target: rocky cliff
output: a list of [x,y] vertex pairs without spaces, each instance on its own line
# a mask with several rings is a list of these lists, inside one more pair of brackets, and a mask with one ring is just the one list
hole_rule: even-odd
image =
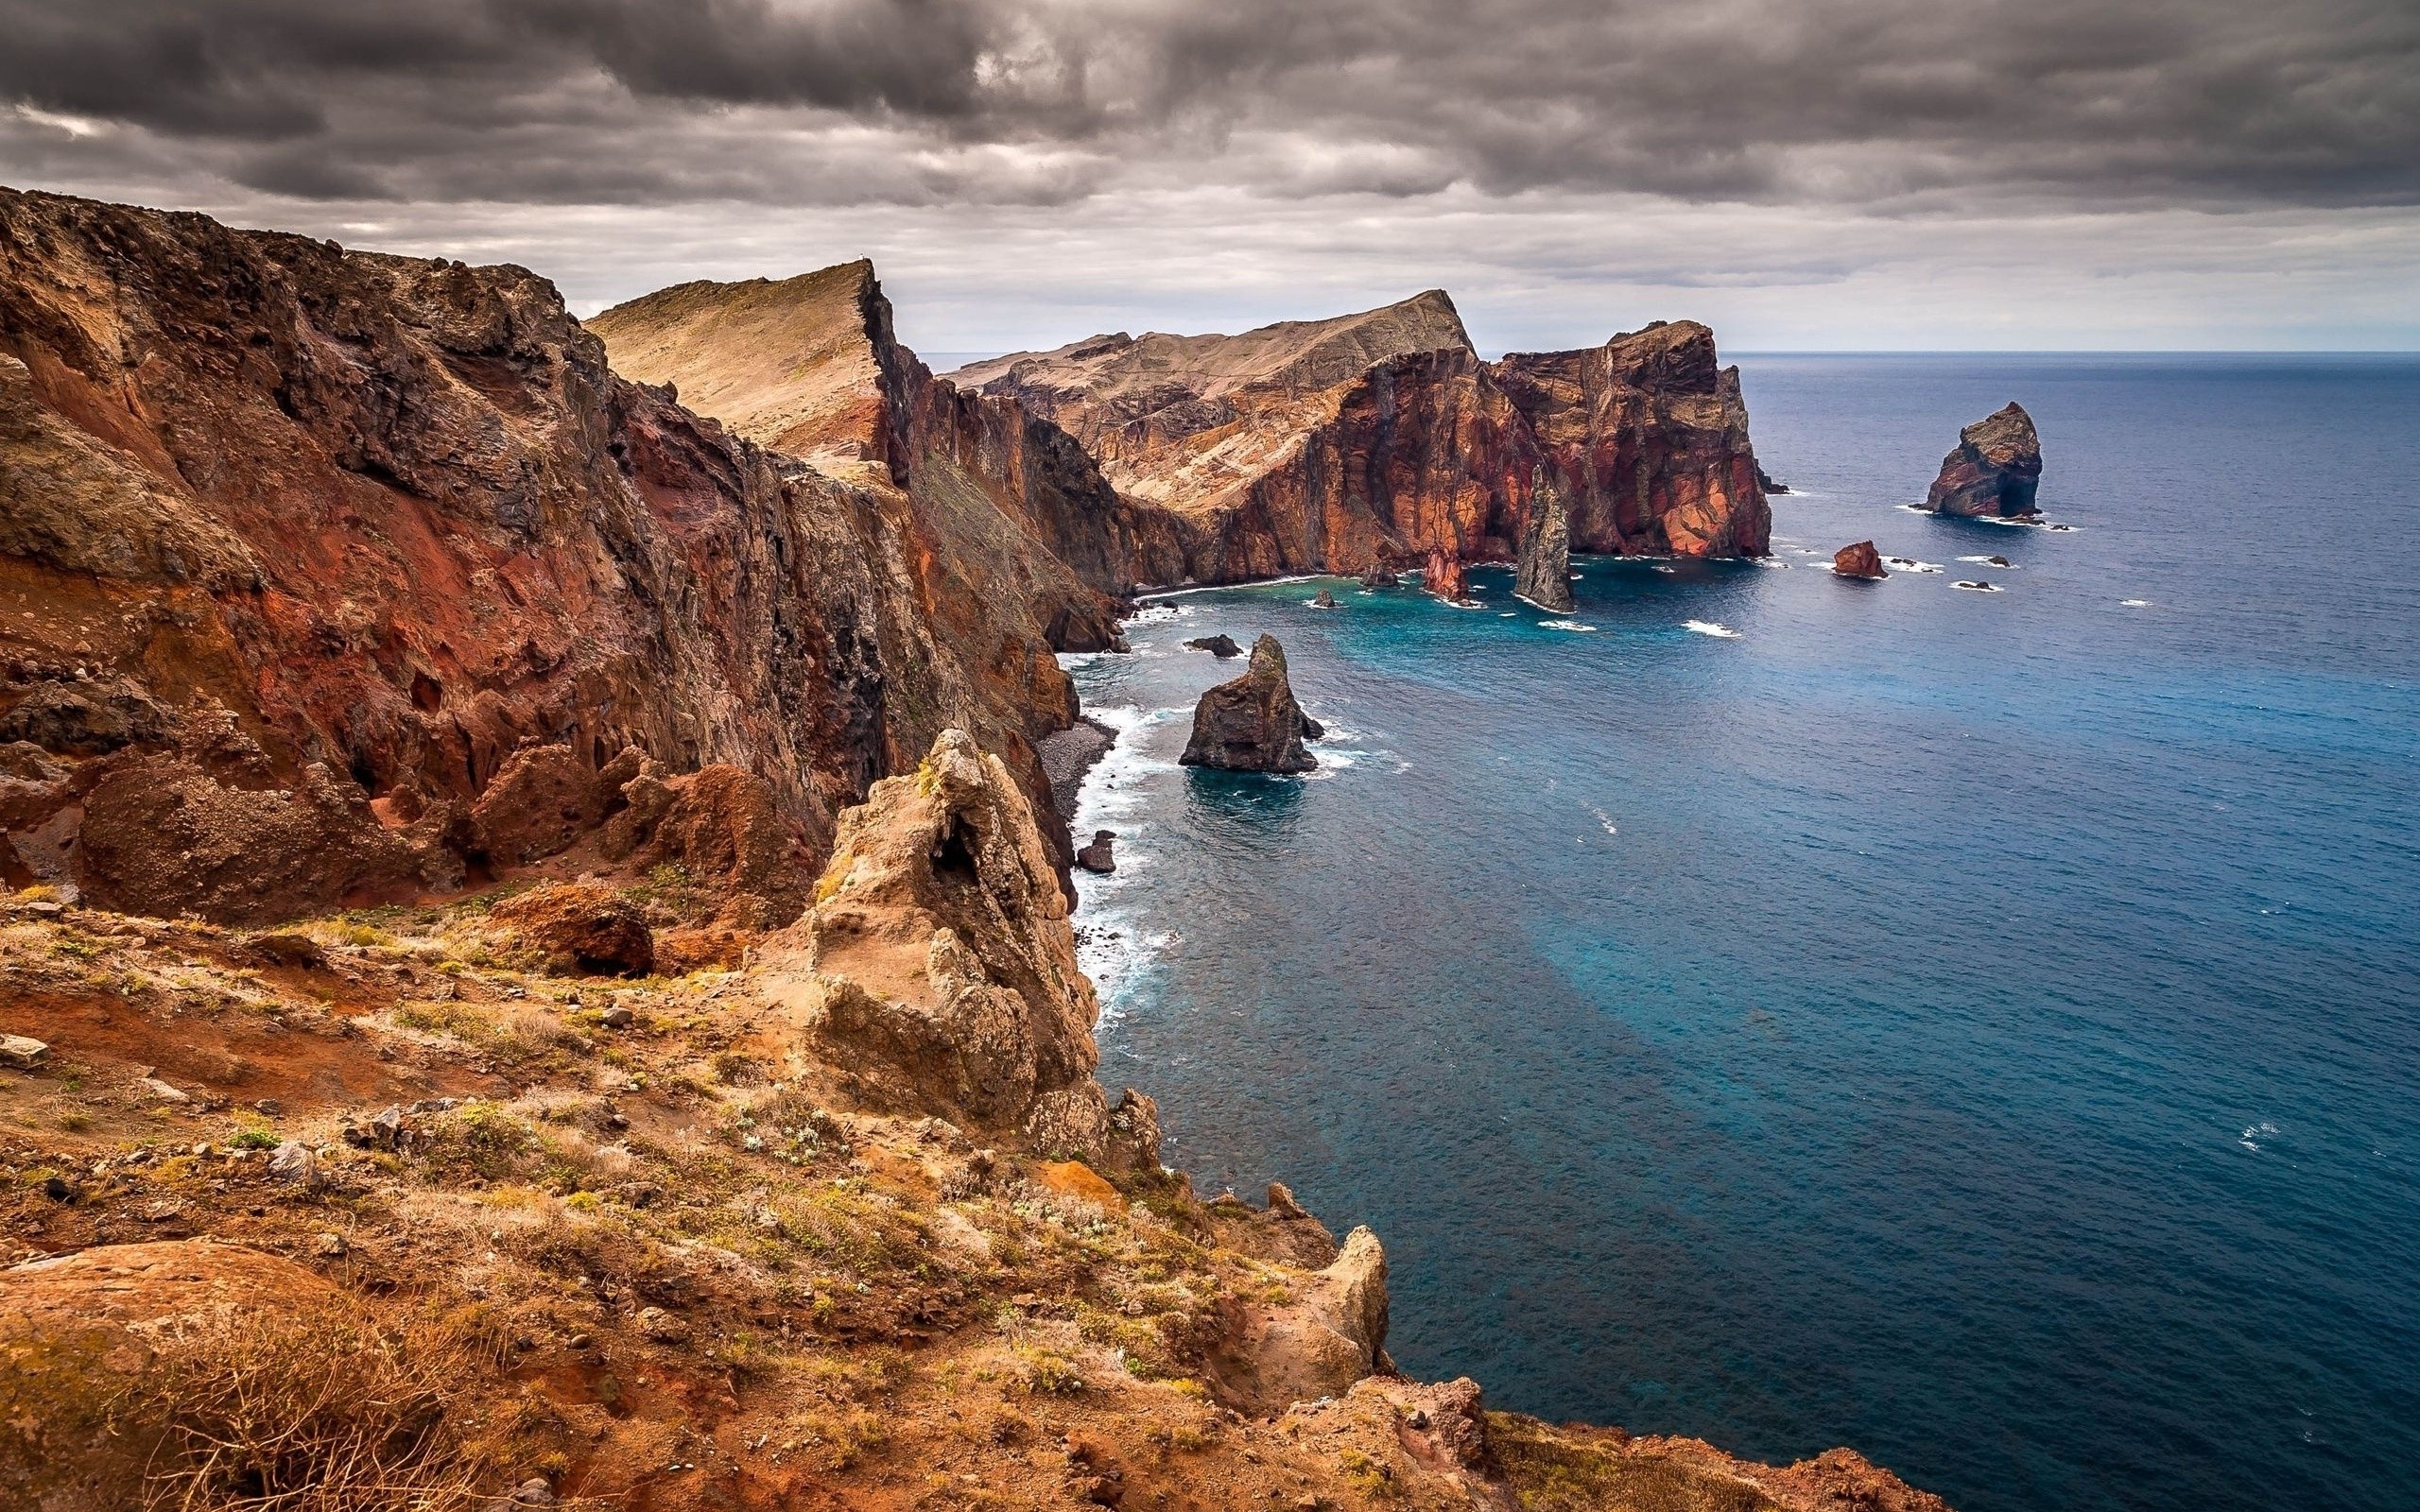
[[1280,324],[1236,336],[1104,335],[1048,352],[1016,354],[963,369],[955,378],[1055,421],[1085,445],[1121,495],[1174,520],[1130,560],[1138,580],[1226,582],[1307,570],[1358,574],[1446,554],[1464,561],[1512,561],[1538,512],[1537,489],[1550,481],[1564,504],[1573,551],[1748,557],[1768,551],[1770,524],[1735,370],[1718,367],[1712,333],[1696,323],[1658,324],[1588,351],[1478,359],[1447,296],[1434,290],[1399,304],[1334,320]]
[[[610,370],[603,346],[527,270],[356,253],[298,236],[233,231],[205,219],[7,191],[0,207],[0,740],[14,741],[0,785],[0,868],[12,883],[57,882],[115,907],[245,919],[458,886],[467,876],[566,845],[628,804],[623,786],[649,764],[658,782],[716,771],[674,833],[741,832],[794,850],[809,875],[828,846],[837,814],[882,775],[910,767],[945,724],[977,730],[1041,793],[1030,741],[1068,721],[1073,699],[1042,631],[1076,644],[1114,633],[1101,595],[988,553],[980,489],[874,487],[785,458]],[[654,798],[658,820],[697,783]],[[491,855],[487,831],[501,828],[512,855]]]
[[1923,507],[1937,513],[1968,517],[2021,518],[2037,515],[2035,501],[2043,464],[2038,436],[2029,414],[2013,401],[1997,412],[1962,429],[1960,444],[1945,456]]

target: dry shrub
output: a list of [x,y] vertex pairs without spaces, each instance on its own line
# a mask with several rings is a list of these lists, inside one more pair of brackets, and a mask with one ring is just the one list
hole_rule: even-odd
[[477,1422],[465,1383],[489,1378],[497,1362],[458,1333],[436,1330],[394,1336],[332,1304],[293,1313],[245,1312],[230,1308],[172,1319],[146,1332],[156,1354],[153,1365],[130,1383],[112,1405],[114,1417],[133,1431],[157,1434],[159,1446],[146,1475],[144,1504],[148,1512],[448,1512],[488,1504],[479,1488],[491,1469],[469,1435]]

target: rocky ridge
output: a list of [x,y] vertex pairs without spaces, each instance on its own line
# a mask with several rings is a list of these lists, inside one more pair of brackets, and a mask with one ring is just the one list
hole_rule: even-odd
[[1359,576],[1448,555],[1463,561],[1512,561],[1539,512],[1542,484],[1564,505],[1572,551],[1638,555],[1760,556],[1770,549],[1770,524],[1735,369],[1719,368],[1711,331],[1693,322],[1657,323],[1592,350],[1479,360],[1448,297],[1433,290],[1393,306],[1327,321],[1289,322],[1234,336],[1103,335],[1048,352],[1014,354],[960,369],[953,378],[1059,423],[1098,460],[1103,475],[1131,504],[1165,512],[1176,524],[1131,559],[1137,581],[1223,583],[1300,572]]
[[604,350],[527,270],[342,251],[328,243],[52,196],[0,191],[0,742],[13,741],[0,800],[0,878],[68,887],[111,907],[241,920],[434,892],[566,849],[624,814],[621,863],[683,866],[735,893],[819,865],[839,812],[957,722],[1002,751],[1043,802],[1033,740],[1070,722],[1074,698],[1052,646],[1108,643],[1115,606],[1052,562],[1030,573],[966,520],[991,506],[964,465],[921,493],[922,457],[982,441],[936,422],[908,425],[908,486],[870,487],[765,450],[608,368]]

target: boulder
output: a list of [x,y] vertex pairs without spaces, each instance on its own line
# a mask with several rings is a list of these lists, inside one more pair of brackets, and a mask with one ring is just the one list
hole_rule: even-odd
[[540,886],[495,904],[490,917],[547,955],[558,969],[598,974],[644,975],[654,970],[653,939],[644,915],[631,903],[607,888],[589,884],[560,884]]
[[1332,592],[1326,589],[1321,589],[1311,602],[1311,607],[1327,610],[1332,610],[1338,607]]
[[1312,731],[1291,692],[1284,652],[1274,637],[1265,634],[1256,640],[1246,675],[1204,692],[1197,707],[1191,735],[1179,763],[1229,770],[1296,773],[1313,770],[1318,764],[1302,744]]
[[2029,414],[2013,401],[1997,412],[1962,429],[1959,446],[1946,455],[1923,507],[1933,512],[1970,518],[2029,518],[2038,515],[2035,499],[2043,465],[2038,436]]
[[1206,651],[1220,659],[1238,657],[1244,654],[1242,648],[1228,635],[1221,633],[1212,636],[1190,639],[1184,643],[1186,648]]
[[1840,577],[1866,580],[1881,580],[1889,576],[1874,542],[1870,540],[1857,542],[1841,548],[1836,554],[1833,564],[1833,573]]
[[1075,866],[1088,871],[1102,874],[1112,874],[1115,869],[1113,850],[1115,832],[1103,829],[1097,831],[1091,843],[1078,850],[1075,855]]

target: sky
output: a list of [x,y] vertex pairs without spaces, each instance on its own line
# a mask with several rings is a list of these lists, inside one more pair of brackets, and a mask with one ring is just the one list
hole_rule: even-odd
[[1435,286],[1449,289],[1482,351],[1577,347],[1659,318],[1704,319],[1731,350],[2420,349],[2420,0],[0,0],[0,183],[190,210],[382,249],[525,265],[554,279],[579,314],[685,279],[779,276],[871,255],[909,343],[929,353],[1054,346],[1100,330],[1226,331],[1374,306]]

